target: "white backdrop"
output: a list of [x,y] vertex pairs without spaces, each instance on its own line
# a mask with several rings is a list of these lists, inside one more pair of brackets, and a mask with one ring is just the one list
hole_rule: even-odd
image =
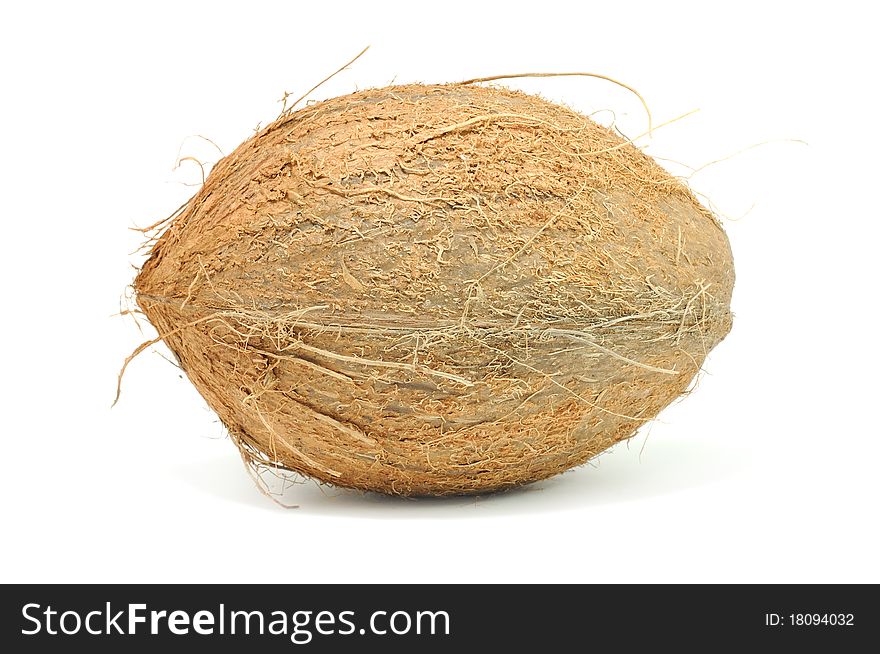
[[[2,205],[2,439],[0,581],[404,581],[634,581],[879,582],[877,371],[877,154],[875,66],[880,58],[867,3],[743,3],[721,9],[709,3],[465,2],[461,3],[194,3],[17,3],[0,22],[3,100],[0,106]],[[659,421],[590,465],[516,492],[474,499],[400,500],[298,484],[283,497],[301,508],[283,510],[257,492],[219,422],[159,347],[135,360],[127,374],[120,403],[111,411],[117,372],[125,356],[145,338],[130,319],[114,316],[138,258],[139,235],[127,228],[163,218],[191,194],[201,175],[188,156],[211,162],[219,156],[207,136],[226,152],[279,112],[282,92],[301,93],[370,43],[369,53],[313,95],[317,99],[393,81],[452,81],[502,72],[587,70],[612,75],[642,91],[658,123],[700,108],[640,143],[678,174],[686,170],[667,158],[698,166],[764,142],[694,175],[691,184],[725,214],[737,266],[734,331],[712,354],[695,393],[663,412]],[[589,112],[610,108],[623,131],[634,136],[645,129],[641,107],[627,92],[596,79],[532,79],[507,82]]]

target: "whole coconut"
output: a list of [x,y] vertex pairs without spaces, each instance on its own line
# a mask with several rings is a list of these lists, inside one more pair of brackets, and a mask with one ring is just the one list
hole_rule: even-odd
[[394,86],[355,93],[286,113],[217,163],[198,193],[159,236],[135,282],[137,302],[249,461],[295,471],[336,485],[403,495],[435,495],[486,492],[539,480],[581,464],[632,434],[686,389],[710,350],[729,332],[734,271],[728,240],[717,220],[687,188],[629,142],[573,110],[521,92],[463,84]]

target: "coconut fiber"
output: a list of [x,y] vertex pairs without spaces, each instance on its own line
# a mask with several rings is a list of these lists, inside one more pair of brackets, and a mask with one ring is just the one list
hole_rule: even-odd
[[628,141],[573,110],[518,91],[465,84],[395,86],[358,92],[287,112],[216,164],[200,191],[165,224],[135,282],[136,301],[250,463],[294,471],[335,485],[403,495],[441,495],[493,491],[546,478],[583,463],[632,434],[689,387],[709,351],[729,332],[734,271],[728,240],[717,219],[683,185]]

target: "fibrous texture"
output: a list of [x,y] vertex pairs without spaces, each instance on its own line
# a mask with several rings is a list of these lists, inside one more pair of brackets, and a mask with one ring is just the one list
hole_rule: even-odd
[[135,283],[138,303],[249,461],[295,471],[336,485],[408,495],[486,492],[545,478],[582,463],[633,433],[687,388],[709,351],[728,333],[734,272],[728,240],[717,220],[687,188],[629,142],[577,112],[539,98],[506,89],[456,84],[396,86],[359,92],[286,113],[217,163],[200,190],[159,235]]

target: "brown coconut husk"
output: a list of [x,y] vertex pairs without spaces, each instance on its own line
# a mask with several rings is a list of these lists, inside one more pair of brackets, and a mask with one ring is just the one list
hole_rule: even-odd
[[439,495],[492,491],[546,478],[578,465],[628,437],[687,389],[709,351],[729,332],[734,271],[728,240],[718,221],[686,187],[628,141],[573,110],[521,92],[464,84],[395,86],[358,92],[287,112],[218,162],[195,197],[178,211],[157,240],[134,285],[138,303],[200,393],[220,417],[248,462],[297,472],[335,485],[403,495]]

